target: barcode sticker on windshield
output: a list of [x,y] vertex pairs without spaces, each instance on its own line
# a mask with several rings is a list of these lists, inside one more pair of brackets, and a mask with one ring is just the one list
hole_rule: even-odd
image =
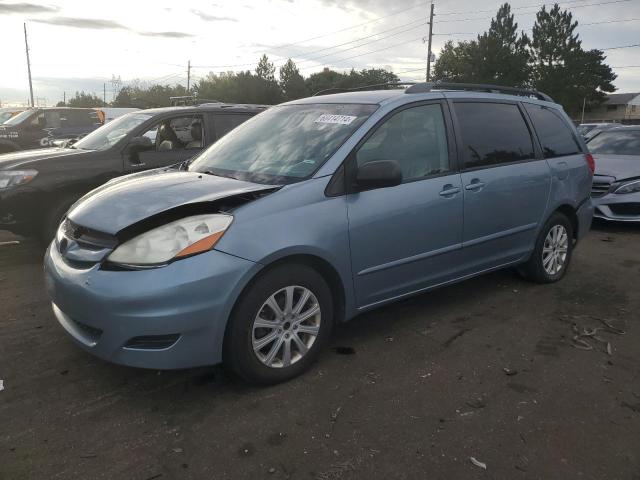
[[342,115],[330,114],[324,114],[317,118],[314,123],[338,124],[345,125],[349,125],[358,117],[354,116]]

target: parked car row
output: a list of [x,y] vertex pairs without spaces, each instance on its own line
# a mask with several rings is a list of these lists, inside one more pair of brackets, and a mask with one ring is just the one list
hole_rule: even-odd
[[0,109],[0,154],[15,151],[53,146],[63,147],[70,145],[92,131],[120,116],[138,110],[134,108],[82,108],[50,107],[48,108],[6,108]]
[[[0,228],[24,235],[38,235],[46,244],[52,239],[63,215],[76,200],[90,190],[117,176],[172,165],[188,159],[216,141],[233,128],[266,108],[255,105],[208,104],[195,107],[173,107],[135,112],[122,116],[89,134],[69,148],[52,148],[21,151],[0,156]],[[37,138],[39,115],[36,111],[26,111],[16,117],[14,123],[0,127],[0,136],[4,127],[10,133],[9,126],[24,132],[23,141],[27,142],[26,138]],[[95,111],[91,109],[76,110],[87,126],[94,119]]]

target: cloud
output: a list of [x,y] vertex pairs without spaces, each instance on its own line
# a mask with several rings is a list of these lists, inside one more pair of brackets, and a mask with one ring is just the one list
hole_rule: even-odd
[[197,16],[202,20],[212,22],[223,21],[238,22],[238,19],[230,17],[222,16],[217,16],[206,13],[192,8],[191,13]]
[[31,21],[58,26],[86,29],[97,29],[102,30],[107,29],[116,30],[128,30],[143,36],[152,37],[168,38],[177,39],[194,37],[195,35],[189,33],[174,31],[155,32],[145,31],[135,31],[124,25],[115,21],[110,20],[86,18],[68,17],[57,16],[43,19],[31,19]]
[[12,4],[0,4],[0,15],[4,14],[8,15],[13,14],[29,14],[50,13],[57,12],[59,9],[56,7],[50,6],[38,5],[30,3],[16,3]]
[[56,16],[58,17],[53,17],[41,19],[31,19],[31,21],[53,25],[87,29],[120,29],[129,30],[126,26],[114,21],[101,19],[81,18]]
[[178,39],[181,38],[185,38],[194,37],[195,35],[183,32],[169,31],[165,32],[136,32],[139,34],[145,36],[153,37],[174,38]]

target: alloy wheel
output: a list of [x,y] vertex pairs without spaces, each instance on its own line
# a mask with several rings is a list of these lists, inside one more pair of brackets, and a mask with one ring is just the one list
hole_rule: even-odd
[[550,275],[556,275],[564,268],[567,256],[569,245],[569,237],[566,229],[563,225],[555,224],[549,231],[545,239],[542,252],[542,261],[545,272]]
[[287,286],[274,293],[264,302],[254,319],[252,327],[252,344],[255,355],[262,364],[272,368],[282,368],[287,367],[297,362],[304,357],[315,342],[319,334],[321,321],[321,309],[317,297],[308,289],[301,286]]

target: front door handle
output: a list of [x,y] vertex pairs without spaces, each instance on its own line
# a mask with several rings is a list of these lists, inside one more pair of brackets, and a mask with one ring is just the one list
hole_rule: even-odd
[[485,183],[481,182],[478,178],[471,180],[471,183],[465,186],[465,189],[469,191],[478,191],[482,189],[485,185]]
[[446,184],[443,188],[439,195],[445,197],[450,197],[460,192],[460,188],[459,187],[455,187],[450,184]]

